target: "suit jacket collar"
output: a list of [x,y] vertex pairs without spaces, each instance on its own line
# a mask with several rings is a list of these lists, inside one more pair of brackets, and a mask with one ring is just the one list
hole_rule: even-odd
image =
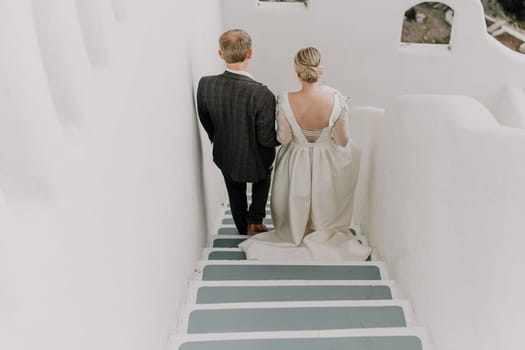
[[228,71],[224,71],[223,76],[227,78],[232,79],[240,80],[254,83],[263,85],[262,84],[247,76],[239,74],[236,74]]

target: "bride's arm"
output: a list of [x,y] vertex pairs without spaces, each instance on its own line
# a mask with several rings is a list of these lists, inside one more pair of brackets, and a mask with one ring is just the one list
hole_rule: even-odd
[[286,144],[291,140],[292,136],[290,125],[285,116],[284,113],[278,111],[276,116],[277,122],[277,137],[278,141],[282,144]]
[[347,127],[348,117],[348,106],[346,102],[342,96],[341,105],[341,111],[339,116],[335,124],[334,129],[334,133],[333,137],[336,144],[343,147],[347,146],[350,140]]
[[276,114],[277,128],[277,138],[279,142],[283,145],[288,143],[292,139],[292,134],[291,127],[284,113],[280,99],[280,95],[277,100]]

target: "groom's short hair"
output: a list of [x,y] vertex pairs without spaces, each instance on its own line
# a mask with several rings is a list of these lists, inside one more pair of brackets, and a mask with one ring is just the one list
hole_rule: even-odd
[[246,32],[240,29],[233,29],[225,32],[220,36],[219,43],[222,54],[223,59],[228,63],[235,63],[242,62],[246,59],[248,52],[252,46],[252,41],[250,35]]

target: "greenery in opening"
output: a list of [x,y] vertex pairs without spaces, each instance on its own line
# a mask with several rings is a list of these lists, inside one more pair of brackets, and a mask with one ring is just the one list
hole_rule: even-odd
[[505,20],[505,21],[514,26],[520,28],[525,29],[525,0],[480,0],[483,6],[486,14],[492,17]]
[[499,2],[508,14],[510,14],[520,21],[524,21],[525,19],[525,0],[499,0]]
[[505,15],[505,11],[502,6],[498,0],[481,0],[483,6],[486,13],[491,16],[496,17],[501,17]]

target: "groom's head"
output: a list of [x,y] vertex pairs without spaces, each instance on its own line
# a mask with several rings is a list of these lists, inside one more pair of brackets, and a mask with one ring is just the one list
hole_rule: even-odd
[[233,29],[225,32],[220,36],[219,43],[220,48],[219,55],[226,63],[230,64],[243,62],[248,59],[251,59],[252,55],[252,41],[250,35],[246,32],[240,29]]

